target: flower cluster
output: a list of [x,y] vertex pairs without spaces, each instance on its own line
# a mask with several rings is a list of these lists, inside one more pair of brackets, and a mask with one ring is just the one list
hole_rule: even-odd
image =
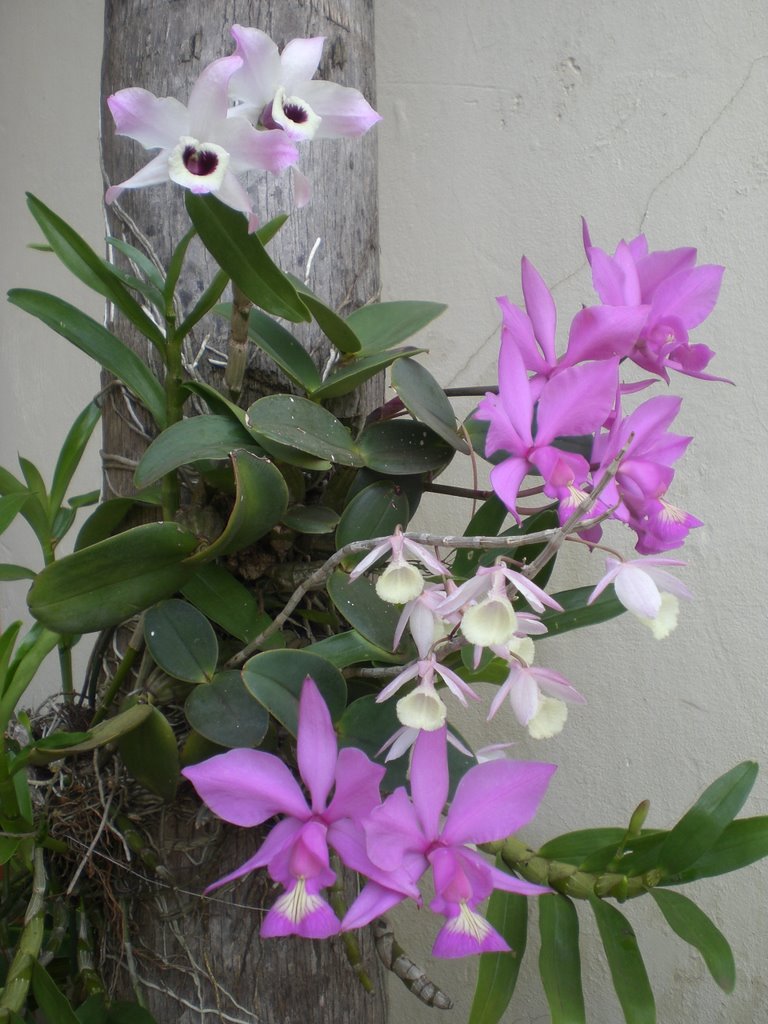
[[107,99],[118,133],[137,140],[146,150],[160,149],[159,153],[132,177],[107,189],[106,202],[111,203],[125,190],[172,181],[197,194],[213,193],[225,204],[247,215],[251,231],[259,224],[250,197],[237,177],[252,170],[280,173],[292,167],[295,203],[303,206],[310,197],[309,181],[294,167],[300,155],[296,144],[316,138],[337,138],[363,134],[380,119],[358,90],[314,79],[321,57],[324,37],[291,40],[280,54],[274,42],[262,31],[235,25],[231,30],[236,43],[236,54],[214,61],[203,70],[191,91],[187,107],[173,97],[159,98],[143,88],[124,88]]
[[[417,882],[431,869],[434,895],[429,908],[446,919],[436,938],[433,953],[444,958],[509,949],[507,943],[475,909],[495,888],[533,896],[550,890],[496,869],[475,847],[504,838],[531,822],[556,766],[531,762],[491,761],[471,767],[459,783],[444,822],[440,823],[449,788],[445,729],[421,733],[414,748],[410,772],[410,794],[401,787],[382,801],[379,790],[384,771],[357,748],[338,749],[330,713],[313,679],[305,679],[300,699],[297,738],[297,767],[310,796],[308,800],[288,767],[276,756],[256,750],[235,749],[183,770],[209,808],[223,820],[249,828],[278,815],[282,816],[255,854],[237,869],[209,886],[209,891],[262,866],[285,890],[264,917],[261,932],[264,937],[294,934],[317,939],[362,926],[407,897],[422,902]],[[367,879],[364,887],[341,921],[321,892],[337,880],[330,859],[330,848],[349,867]]]
[[[476,411],[477,419],[488,422],[485,454],[496,463],[490,475],[493,488],[518,521],[517,499],[522,482],[529,473],[542,477],[542,492],[558,502],[561,521],[567,520],[594,488],[601,492],[594,510],[624,523],[635,532],[638,552],[652,555],[681,546],[691,528],[702,525],[696,517],[674,506],[666,497],[674,476],[674,466],[692,439],[668,431],[680,408],[681,399],[671,396],[651,397],[626,416],[622,407],[623,395],[645,388],[657,379],[668,381],[670,370],[711,380],[723,380],[703,372],[714,354],[704,345],[690,345],[689,332],[709,315],[717,299],[724,268],[717,266],[696,266],[696,249],[649,252],[644,236],[620,243],[612,257],[593,245],[585,225],[584,238],[594,285],[602,304],[580,309],[571,323],[566,351],[558,358],[555,347],[556,311],[552,294],[530,261],[522,259],[523,310],[505,298],[498,299],[503,314],[498,394],[487,393]],[[640,381],[624,381],[620,372],[628,359],[657,377]],[[600,539],[600,526],[584,531],[588,540]]]

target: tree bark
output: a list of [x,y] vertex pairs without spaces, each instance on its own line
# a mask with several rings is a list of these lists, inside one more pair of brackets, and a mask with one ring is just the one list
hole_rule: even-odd
[[[162,863],[170,870],[174,888],[157,886],[150,899],[129,904],[123,936],[114,936],[105,963],[120,966],[115,975],[118,993],[132,999],[137,987],[146,1006],[161,1024],[208,1024],[212,1021],[294,1024],[383,1024],[387,1014],[381,974],[368,936],[361,936],[365,967],[376,983],[377,995],[367,996],[347,962],[340,939],[323,942],[289,939],[259,941],[261,910],[273,901],[276,893],[265,874],[249,876],[231,895],[203,901],[190,895],[252,855],[259,838],[256,832],[228,829],[217,839],[195,826],[190,806],[174,805],[163,813],[150,837]],[[373,2],[367,0],[106,0],[102,98],[123,87],[136,86],[186,102],[191,86],[207,63],[234,50],[228,28],[235,23],[263,28],[281,48],[290,38],[325,35],[324,61],[317,76],[358,88],[374,103]],[[378,216],[376,186],[376,131],[360,139],[321,141],[303,147],[300,165],[314,185],[311,205],[293,215],[269,247],[279,266],[303,278],[317,238],[308,284],[331,306],[345,313],[378,297]],[[182,189],[169,185],[125,192],[107,212],[110,233],[138,247],[162,267],[188,228]],[[145,418],[120,389],[112,388],[104,413],[105,498],[133,493],[131,463],[139,459],[150,438]],[[228,325],[207,316],[196,328],[185,353],[186,364],[206,382],[222,383]],[[122,182],[148,159],[139,145],[114,134],[111,116],[104,101],[102,147],[106,183]],[[201,246],[192,243],[177,294],[188,311],[215,272]],[[262,221],[290,209],[288,178],[247,181]],[[268,360],[252,349],[246,383],[248,399],[290,386]],[[149,344],[110,309],[107,325],[160,373]],[[383,382],[379,378],[347,405],[344,415],[360,417],[382,402]],[[328,346],[316,329],[294,330],[321,367],[328,356]]]

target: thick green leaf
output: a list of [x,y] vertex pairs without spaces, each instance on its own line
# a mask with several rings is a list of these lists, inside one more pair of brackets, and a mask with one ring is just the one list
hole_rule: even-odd
[[164,287],[164,281],[160,272],[153,262],[145,253],[121,239],[114,236],[108,236],[106,240],[108,244],[121,253],[143,273],[146,279],[161,295]]
[[574,629],[582,628],[604,622],[623,614],[627,610],[616,597],[613,588],[608,588],[589,606],[586,602],[594,587],[580,587],[550,595],[562,605],[564,612],[559,612],[548,609],[541,615],[541,620],[547,627],[549,636],[558,635]]
[[144,623],[145,642],[157,665],[173,678],[195,683],[203,683],[213,678],[218,658],[218,644],[215,633],[207,618],[191,604],[174,598],[159,603],[146,612]]
[[[356,747],[362,750],[373,760],[379,763],[384,763],[385,754],[380,752],[383,746],[401,726],[396,714],[396,703],[393,699],[382,703],[376,703],[374,695],[367,695],[353,701],[345,710],[338,723],[339,746],[344,747]],[[408,763],[408,757],[402,757],[386,763],[386,773],[381,784],[381,789],[385,792],[393,792],[398,786],[405,785]]]
[[335,416],[322,407],[304,398],[287,395],[270,395],[256,401],[247,411],[247,425],[257,440],[268,449],[271,441],[335,464],[357,466],[363,463],[356,451],[351,433]]
[[132,350],[100,324],[67,302],[47,293],[26,289],[14,289],[9,292],[9,301],[35,316],[123,382],[145,406],[151,414],[158,426],[162,427],[166,419],[164,390],[150,370]]
[[76,552],[50,565],[39,574],[28,595],[29,610],[40,622],[61,633],[80,633],[97,631],[124,621],[177,590],[194,573],[194,567],[184,561],[197,546],[197,538],[174,523],[154,523],[135,528]]
[[614,850],[618,847],[627,832],[625,828],[595,828],[576,831],[562,835],[544,844],[538,851],[541,856],[549,859],[561,861],[577,866],[581,865],[586,858],[597,851],[612,846]]
[[354,630],[348,630],[316,642],[303,649],[311,653],[317,654],[341,669],[358,664],[367,664],[371,662],[380,662],[386,664],[396,664],[402,662],[402,657],[382,649],[371,643]]
[[586,1024],[586,1019],[581,980],[581,969],[579,949],[579,927],[576,909],[571,900],[559,894],[550,894],[537,897],[541,941],[539,967],[542,983],[550,1011],[552,1024]]
[[183,465],[210,459],[218,460],[227,459],[233,450],[242,449],[258,454],[264,453],[244,428],[232,419],[221,415],[201,415],[191,417],[173,424],[157,436],[146,450],[135,472],[134,481],[137,488],[146,487]]
[[45,483],[39,470],[31,461],[19,455],[18,460],[23,476],[31,494],[37,498],[43,508],[47,510],[49,505],[48,496]]
[[632,926],[622,913],[612,905],[596,897],[591,897],[590,903],[596,919],[615,989],[627,1024],[656,1024],[655,1002],[643,961]]
[[187,210],[201,240],[221,268],[255,304],[266,311],[294,322],[309,321],[310,315],[292,283],[271,260],[257,234],[248,232],[247,219],[240,213],[223,204],[212,195],[194,195],[188,190],[185,195]]
[[229,282],[229,275],[220,269],[214,276],[211,282],[203,292],[189,314],[184,320],[178,329],[178,336],[184,338],[200,320],[215,306]]
[[1,696],[5,686],[6,677],[11,663],[14,646],[22,625],[21,621],[17,620],[9,625],[0,635],[0,694]]
[[151,707],[146,704],[135,704],[95,726],[74,742],[67,742],[67,733],[58,733],[52,734],[33,746],[27,759],[32,765],[43,765],[65,757],[90,752],[116,740],[121,736],[142,724],[151,713]]
[[76,551],[88,547],[113,535],[132,510],[142,506],[146,507],[148,502],[131,497],[110,499],[98,506],[86,520],[78,533],[74,547]]
[[71,272],[88,286],[115,304],[140,332],[162,351],[166,345],[163,334],[113,272],[111,266],[93,251],[83,238],[63,220],[31,194],[27,192],[27,205],[60,260]]
[[289,276],[300,297],[325,335],[340,352],[347,354],[358,352],[362,346],[353,328],[328,306],[300,280],[293,275]]
[[713,846],[689,868],[661,879],[661,885],[677,885],[732,872],[740,869],[768,856],[768,815],[734,820],[727,826]]
[[[392,535],[398,525],[406,530],[409,519],[409,504],[406,495],[396,483],[382,480],[375,482],[356,494],[346,507],[343,513],[336,532],[336,546],[338,550],[350,542]],[[353,561],[359,560],[361,556],[354,556]]]
[[93,431],[101,416],[100,406],[92,400],[79,415],[70,429],[60,451],[53,477],[50,496],[50,507],[55,511],[63,504],[67,491]]
[[210,385],[200,381],[186,381],[183,386],[189,392],[203,399],[213,414],[226,417],[244,426],[245,422],[245,411],[227,398]]
[[281,519],[287,507],[288,491],[283,477],[274,464],[270,461],[243,450],[237,450],[231,456],[235,477],[236,492],[233,508],[224,530],[212,544],[202,550],[189,561],[209,561],[217,557],[247,548],[274,527]]
[[21,510],[30,497],[26,490],[21,490],[14,493],[7,494],[0,498],[0,535],[4,532],[13,521]]
[[321,505],[296,505],[287,510],[282,520],[282,524],[301,533],[319,535],[327,534],[333,532],[339,522],[339,514],[332,509]]
[[729,994],[735,987],[735,964],[733,954],[727,941],[721,932],[698,906],[682,894],[664,890],[651,889],[651,894],[672,930],[684,941],[695,947],[700,953],[711,975],[720,988]]
[[[490,953],[481,955],[475,992],[468,1024],[497,1024],[501,1019],[514,993],[527,941],[528,899],[520,894],[506,892],[497,889],[492,893],[485,916],[489,922],[506,940],[512,951],[504,953]],[[503,866],[497,861],[497,867]]]
[[452,460],[454,449],[426,425],[407,420],[389,420],[375,422],[366,427],[358,440],[358,450],[364,464],[369,468],[388,474],[414,474],[442,469]]
[[311,391],[311,398],[316,401],[323,401],[348,394],[363,383],[397,361],[424,351],[413,347],[406,348],[357,358],[347,359],[335,368],[321,385]]
[[748,761],[736,766],[709,786],[695,804],[671,830],[660,850],[658,864],[668,874],[676,874],[693,865],[714,846],[726,827],[740,811],[752,788],[759,768],[755,762]]
[[[249,314],[248,329],[249,338],[259,347],[268,354],[290,379],[307,391],[320,386],[322,380],[318,370],[308,353],[301,344],[288,330],[258,309],[252,309]],[[222,303],[215,308],[214,312],[226,318],[231,317],[232,303]]]
[[268,627],[272,620],[266,613],[262,612],[256,599],[250,591],[222,566],[214,562],[199,566],[196,573],[181,589],[182,595],[209,619],[215,622],[233,636],[247,643]]
[[391,382],[402,402],[414,418],[430,427],[453,448],[465,454],[469,453],[467,442],[458,434],[456,418],[451,403],[438,383],[425,367],[412,359],[401,359],[392,369]]
[[392,652],[394,635],[401,609],[397,606],[383,602],[376,593],[374,583],[364,575],[351,583],[347,573],[337,569],[328,582],[328,593],[336,608],[354,629],[376,646]]
[[447,307],[440,303],[421,301],[393,301],[395,302],[373,303],[354,311],[347,319],[347,323],[354,331],[360,341],[363,354],[368,355],[391,347],[415,334],[441,314]]
[[192,728],[210,741],[226,748],[258,746],[266,734],[269,724],[269,714],[263,705],[251,695],[245,686],[240,671],[226,671],[217,675],[210,684],[196,687],[187,698],[185,705],[185,714]]
[[52,978],[39,961],[35,960],[32,966],[31,986],[36,1001],[45,1018],[47,1024],[80,1024],[71,1005]]
[[117,744],[119,753],[130,775],[141,785],[167,802],[173,800],[180,777],[179,757],[175,735],[168,721],[156,707],[150,705],[150,713],[138,727],[120,737]]
[[26,485],[17,479],[14,475],[4,468],[0,466],[0,495],[6,496],[13,495],[24,495],[25,499],[21,506],[20,510],[23,517],[31,527],[41,546],[45,547],[50,538],[50,529],[48,519],[47,509],[29,489]]
[[37,574],[31,569],[11,563],[0,563],[0,581],[4,582],[15,581],[23,579],[34,579]]
[[242,674],[247,689],[292,735],[296,736],[298,716],[298,703],[304,680],[309,676],[314,680],[329,707],[332,719],[337,720],[345,709],[347,692],[346,684],[339,670],[329,662],[317,655],[295,650],[279,650],[257,654],[245,664]]

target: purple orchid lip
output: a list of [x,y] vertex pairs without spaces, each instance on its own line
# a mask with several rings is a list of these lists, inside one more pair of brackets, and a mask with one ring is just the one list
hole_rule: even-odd
[[182,158],[185,168],[192,174],[199,176],[206,176],[215,172],[219,163],[219,158],[216,153],[208,149],[188,145],[184,150]]

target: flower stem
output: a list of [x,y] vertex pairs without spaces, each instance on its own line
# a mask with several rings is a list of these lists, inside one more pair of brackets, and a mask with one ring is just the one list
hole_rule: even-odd
[[105,718],[107,713],[129,673],[137,656],[144,644],[143,630],[144,618],[143,613],[139,619],[132,635],[129,641],[128,646],[105,692],[100,705],[97,709],[91,723],[91,727],[97,725]]

